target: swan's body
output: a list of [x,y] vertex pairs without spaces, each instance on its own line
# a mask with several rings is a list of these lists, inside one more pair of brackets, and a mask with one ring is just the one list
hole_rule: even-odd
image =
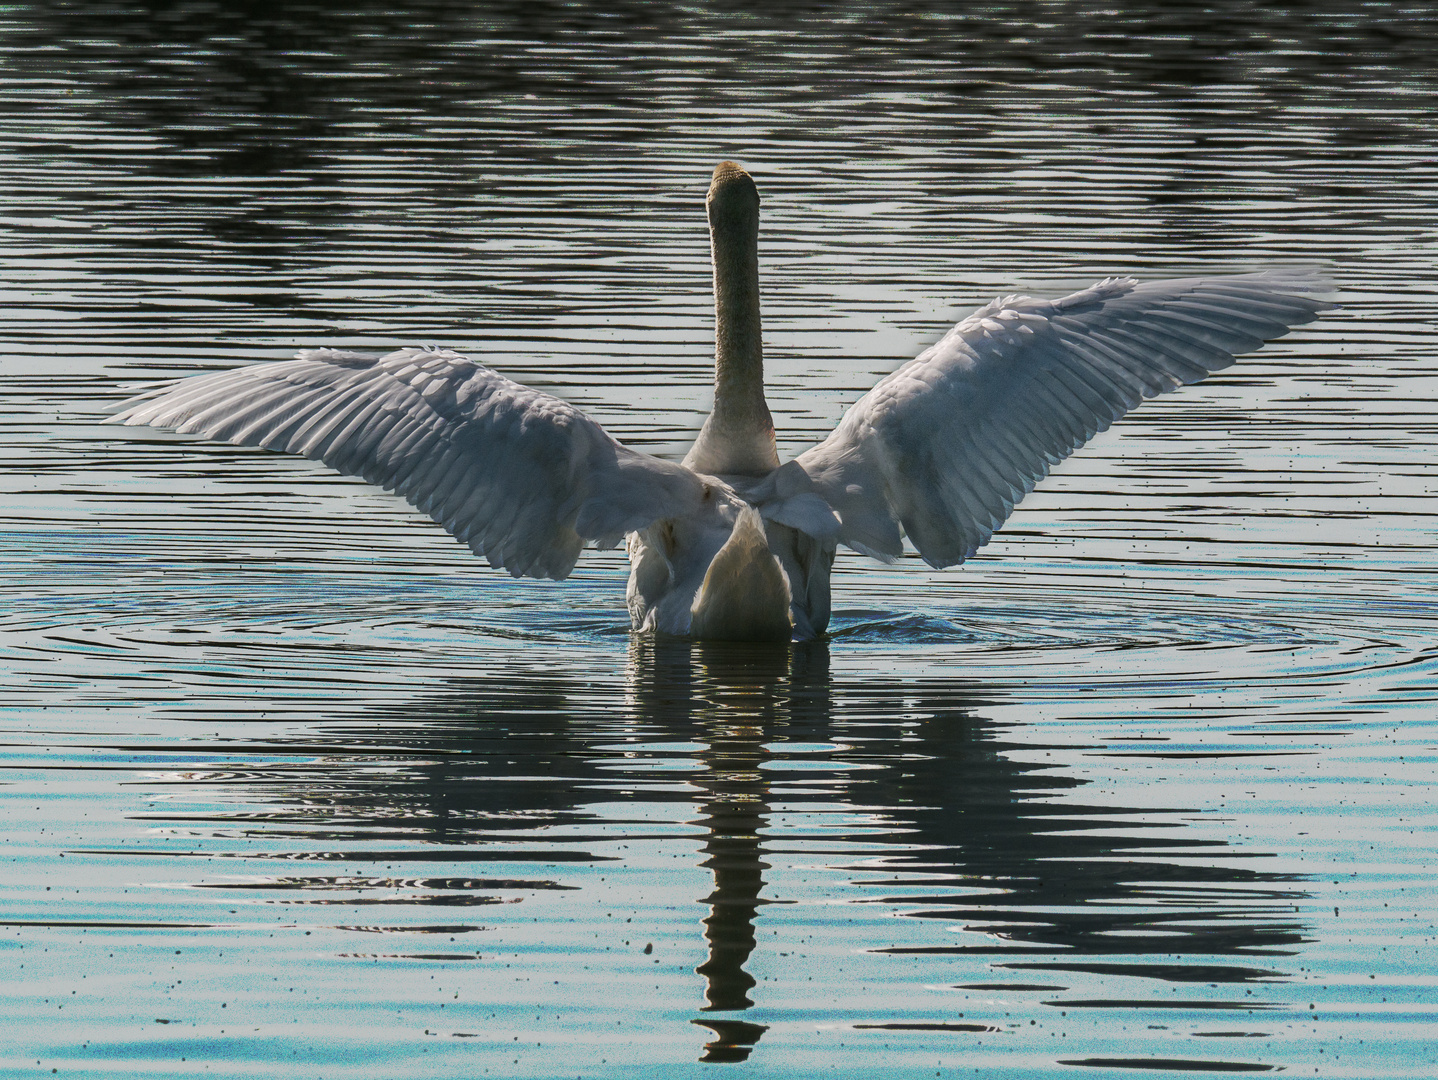
[[573,406],[513,382],[454,351],[405,349],[378,358],[333,350],[308,350],[293,359],[181,380],[127,401],[115,419],[302,454],[396,491],[482,556],[517,576],[565,578],[586,543],[611,547],[626,539],[632,566],[627,599],[634,629],[707,638],[808,638],[823,632],[830,616],[829,575],[837,544],[888,561],[901,555],[903,535],[935,568],[960,563],[978,550],[1049,468],[1146,398],[1200,379],[1327,307],[1302,293],[1319,284],[1305,274],[1275,273],[1151,282],[1116,277],[1057,301],[1011,296],[986,305],[855,403],[827,439],[781,467],[763,389],[757,259],[758,195],[748,173],[729,161],[717,167],[708,200],[715,270],[716,384],[714,408],[682,465],[627,449]]

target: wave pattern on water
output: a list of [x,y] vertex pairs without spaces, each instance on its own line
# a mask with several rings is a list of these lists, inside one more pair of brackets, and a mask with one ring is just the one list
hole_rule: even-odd
[[[1321,3],[1294,13],[1223,6],[1145,16],[1056,3],[1046,18],[876,3],[755,17],[715,6],[607,5],[287,5],[281,14],[168,5],[135,18],[83,0],[2,14],[0,310],[0,792],[8,822],[0,900],[0,1071],[165,1076],[699,1075],[724,1062],[769,1076],[1289,1071],[1313,1076],[1426,1077],[1434,1072],[1435,576],[1431,449],[1438,424],[1433,326],[1433,26],[1402,7]],[[299,460],[100,423],[104,410],[145,382],[328,347],[447,344],[581,405],[629,444],[682,455],[709,401],[712,305],[702,197],[714,161],[750,164],[764,196],[761,253],[770,398],[786,455],[812,443],[875,380],[994,294],[1063,291],[1115,272],[1149,277],[1299,263],[1334,273],[1341,308],[1189,391],[1153,402],[1054,471],[977,559],[949,574],[840,556],[829,640],[779,649],[700,647],[629,636],[619,553],[588,553],[570,581],[535,584],[493,574],[398,500]]]

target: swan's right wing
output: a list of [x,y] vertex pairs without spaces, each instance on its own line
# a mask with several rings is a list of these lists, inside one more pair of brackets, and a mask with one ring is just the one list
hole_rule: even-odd
[[460,354],[446,350],[405,349],[380,357],[320,348],[303,352],[293,361],[262,364],[178,380],[125,402],[113,420],[201,434],[211,439],[298,453],[398,493],[495,566],[518,576],[563,578],[571,571],[586,540],[605,547],[661,518],[693,512],[704,498],[705,484],[692,470],[626,448],[569,403],[514,382]]
[[796,458],[817,492],[841,518],[837,541],[883,559],[901,554],[901,528],[927,562],[939,568],[964,561],[989,539],[1022,497],[1058,462],[1147,398],[1199,380],[1330,306],[1303,294],[1325,285],[1309,273],[1281,272],[1139,283],[1118,277],[1056,301],[1017,296],[994,301],[954,327],[941,341],[881,381],[849,410],[829,439]]

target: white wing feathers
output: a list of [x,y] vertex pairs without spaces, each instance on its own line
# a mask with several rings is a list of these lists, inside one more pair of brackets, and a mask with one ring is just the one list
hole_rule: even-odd
[[585,540],[607,547],[657,519],[691,512],[703,498],[704,482],[688,469],[627,449],[570,404],[507,379],[460,354],[445,350],[405,349],[380,357],[320,348],[303,352],[293,361],[263,364],[181,380],[126,401],[114,420],[128,424],[148,424],[220,440],[298,453],[398,493],[495,566],[518,576],[564,578],[572,570]]
[[887,377],[849,410],[828,439],[795,459],[842,521],[837,540],[865,553],[890,560],[902,553],[901,527],[924,559],[937,568],[971,557],[1051,467],[1147,398],[1198,380],[1330,306],[1300,293],[1324,287],[1323,281],[1298,271],[1137,283],[1131,278],[1112,278],[1058,301],[1013,296],[994,301],[954,327],[941,341]]
[[[1149,397],[1198,380],[1330,306],[1302,294],[1325,284],[1302,272],[1150,282],[1115,277],[1058,301],[1016,296],[994,301],[954,327],[941,341],[881,381],[850,409],[830,437],[745,492],[769,519],[887,560],[900,556],[905,533],[925,560],[938,568],[964,561],[983,545],[1050,467]],[[517,576],[566,577],[587,540],[606,547],[660,519],[697,514],[717,480],[625,448],[577,409],[557,398],[524,387],[451,350],[404,349],[379,358],[323,348],[294,359],[179,380],[126,401],[113,419],[301,454],[400,494],[487,560]]]

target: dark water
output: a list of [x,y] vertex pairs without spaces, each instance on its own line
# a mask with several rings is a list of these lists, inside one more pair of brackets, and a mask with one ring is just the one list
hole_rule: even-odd
[[[0,889],[0,1074],[176,1076],[1052,1075],[1276,1071],[1328,1077],[1429,1077],[1438,1055],[1435,882],[1435,515],[1436,45],[1431,19],[1397,5],[1309,5],[1291,15],[1220,3],[1142,19],[1083,4],[823,9],[758,19],[728,6],[286,5],[11,6],[2,19],[0,260],[0,659],[4,829]],[[1150,404],[1054,472],[978,559],[951,573],[840,556],[830,639],[779,650],[700,647],[630,638],[618,553],[589,554],[567,583],[516,582],[490,571],[394,498],[297,460],[97,422],[135,384],[324,346],[451,345],[582,405],[629,444],[680,455],[707,405],[712,327],[703,195],[715,161],[741,159],[758,179],[769,393],[786,454],[812,443],[871,382],[981,302],[1013,290],[1055,293],[1119,271],[1151,276],[1300,264],[1330,271],[1342,307],[1203,385]]]

